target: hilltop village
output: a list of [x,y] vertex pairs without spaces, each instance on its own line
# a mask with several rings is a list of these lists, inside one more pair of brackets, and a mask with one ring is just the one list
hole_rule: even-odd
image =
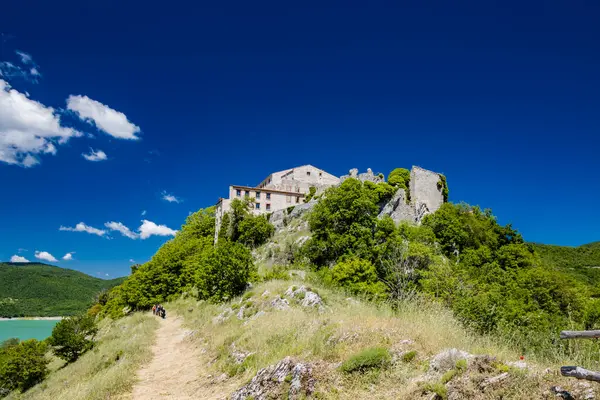
[[[312,208],[316,202],[312,201],[306,201],[308,194],[317,195],[323,193],[327,188],[339,185],[348,178],[354,178],[364,182],[368,181],[378,183],[386,181],[383,174],[374,174],[370,168],[365,173],[361,173],[355,168],[350,170],[348,174],[341,177],[337,177],[323,170],[311,165],[305,165],[271,173],[256,186],[230,185],[227,198],[220,198],[216,206],[216,226],[215,241],[219,232],[223,215],[229,211],[231,200],[247,198],[253,201],[252,211],[253,215],[272,214],[272,220],[278,220],[281,214],[290,207]],[[399,189],[391,200],[383,206],[380,216],[388,215],[396,222],[405,221],[419,224],[424,216],[437,210],[444,203],[442,175],[413,165],[410,174],[409,194],[403,189]]]

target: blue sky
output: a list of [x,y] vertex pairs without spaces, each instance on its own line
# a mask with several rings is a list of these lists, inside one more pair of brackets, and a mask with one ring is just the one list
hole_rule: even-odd
[[[392,168],[417,165],[447,174],[451,199],[492,208],[502,223],[513,223],[527,240],[572,246],[599,240],[600,102],[600,4],[589,2],[434,2],[155,2],[151,1],[53,2],[3,2],[0,15],[1,49],[0,140],[0,260],[18,256],[32,261],[52,255],[60,265],[103,277],[127,274],[132,261],[145,262],[193,210],[214,204],[230,184],[257,185],[269,172],[309,163],[341,176],[354,167],[388,173]],[[61,260],[69,252],[73,260]]]

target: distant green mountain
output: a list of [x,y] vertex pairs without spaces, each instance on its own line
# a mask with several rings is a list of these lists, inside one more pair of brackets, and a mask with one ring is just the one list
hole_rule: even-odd
[[90,276],[80,272],[40,263],[0,263],[0,317],[41,316],[63,316],[72,315],[83,312],[93,304],[94,297],[103,290],[111,288],[121,283],[125,278],[105,280]]
[[600,242],[595,242],[577,247],[562,246],[539,244],[533,244],[537,252],[543,260],[549,264],[553,265],[558,269],[570,274],[580,280],[589,284],[596,289],[595,296],[600,296]]

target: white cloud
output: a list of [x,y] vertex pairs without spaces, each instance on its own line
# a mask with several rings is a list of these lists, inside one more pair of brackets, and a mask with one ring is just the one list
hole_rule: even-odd
[[16,255],[13,255],[10,260],[10,262],[15,263],[25,263],[30,261],[24,257]]
[[71,252],[67,253],[61,258],[66,261],[70,261],[73,260],[73,256],[71,256],[75,253],[73,252]]
[[67,108],[77,114],[79,118],[91,124],[95,124],[97,128],[116,138],[135,140],[139,138],[135,134],[140,132],[140,128],[128,120],[126,115],[86,96],[72,95],[67,99]]
[[133,259],[129,259],[130,264],[131,263],[135,263],[135,260]]
[[63,231],[86,232],[90,234],[96,234],[94,235],[102,236],[106,234],[106,231],[89,226],[82,222],[79,222],[74,228],[72,227],[68,227],[60,226],[59,231]]
[[30,73],[32,76],[36,76],[36,77],[41,75],[38,69],[34,67],[30,69]]
[[107,160],[107,155],[101,150],[96,151],[90,148],[90,153],[88,154],[82,154],[82,155],[86,160],[95,162],[96,161],[100,161]]
[[122,235],[131,239],[138,239],[139,235],[131,230],[121,222],[116,222],[112,221],[114,222],[108,222],[104,224],[107,228],[111,230],[120,232]]
[[50,262],[56,262],[58,261],[54,256],[49,253],[45,251],[36,251],[35,253],[35,257],[41,260],[47,261]]
[[164,225],[158,225],[151,221],[146,220],[142,220],[142,224],[139,228],[140,235],[141,239],[146,239],[153,235],[162,236],[174,236],[178,231],[171,229]]
[[21,58],[21,62],[24,64],[29,64],[33,62],[32,56],[24,52],[20,51],[17,50],[16,53]]
[[181,201],[180,199],[173,195],[166,193],[166,191],[163,191],[162,194],[162,199],[171,203],[171,202],[180,203]]
[[145,216],[147,212],[146,210],[143,210],[141,214],[141,216]]
[[4,80],[0,78],[0,162],[27,167],[31,167],[39,163],[37,156],[41,154],[56,154],[56,148],[54,143],[63,144],[67,142],[69,138],[83,135],[76,130],[61,126],[60,118],[52,107],[48,107],[29,98],[24,94],[14,89]]

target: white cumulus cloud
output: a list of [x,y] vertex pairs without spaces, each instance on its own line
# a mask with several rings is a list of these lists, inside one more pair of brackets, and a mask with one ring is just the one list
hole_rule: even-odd
[[35,253],[35,257],[41,260],[47,261],[50,262],[56,262],[58,261],[54,256],[49,253],[45,251],[36,251]]
[[106,231],[89,226],[82,222],[80,222],[74,227],[70,227],[60,226],[59,231],[63,231],[86,232],[90,234],[94,234],[100,236],[106,235]]
[[82,155],[86,160],[94,162],[99,161],[107,160],[107,156],[102,150],[98,150],[96,151],[90,148],[90,153],[88,154],[83,153]]
[[177,198],[177,197],[171,194],[166,193],[166,191],[163,191],[162,194],[162,199],[171,203],[171,202],[180,203],[181,201],[181,199]]
[[64,144],[72,137],[77,137],[82,135],[79,131],[61,126],[60,118],[53,108],[31,99],[24,94],[14,89],[4,80],[0,78],[0,162],[27,167],[31,167],[39,163],[38,156],[42,154],[55,154],[57,150],[54,143]]
[[67,253],[61,258],[66,261],[70,261],[73,260],[73,256],[74,252],[71,252]]
[[139,235],[131,230],[121,222],[116,222],[113,221],[105,223],[105,227],[106,227],[111,230],[120,232],[122,235],[131,239],[138,239]]
[[17,255],[13,255],[10,260],[10,262],[15,263],[26,263],[30,261],[24,257]]
[[153,235],[162,236],[174,236],[178,231],[171,229],[164,225],[158,225],[151,221],[146,220],[142,220],[142,224],[139,228],[140,235],[141,239],[146,239]]
[[77,114],[79,118],[91,124],[93,124],[99,129],[116,138],[135,140],[139,138],[135,134],[140,132],[140,128],[129,121],[126,115],[86,96],[72,95],[67,100],[67,108]]

